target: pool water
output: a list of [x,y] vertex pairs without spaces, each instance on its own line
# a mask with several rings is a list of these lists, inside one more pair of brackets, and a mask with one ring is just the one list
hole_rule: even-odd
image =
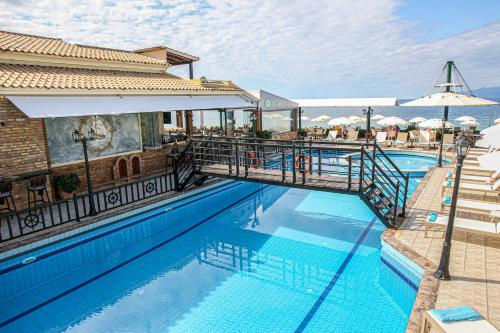
[[[380,237],[385,227],[357,196],[311,191],[243,182],[230,182],[194,196],[141,213],[117,223],[0,263],[0,332],[310,332],[404,332],[415,297],[420,277],[388,253],[382,252]],[[36,261],[26,265],[20,264],[26,257],[36,257]]]

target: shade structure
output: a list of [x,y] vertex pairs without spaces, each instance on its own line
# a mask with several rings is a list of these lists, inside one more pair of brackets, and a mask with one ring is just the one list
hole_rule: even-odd
[[477,119],[473,117],[469,116],[462,116],[460,117],[455,119],[455,121],[463,122],[470,121],[476,121]]
[[493,147],[500,148],[500,125],[495,125],[484,130],[480,133],[484,135],[483,136],[480,140],[476,141],[475,145],[479,147],[486,147],[484,148]]
[[386,117],[380,114],[377,115],[375,115],[370,118],[373,120],[381,120],[385,118]]
[[312,119],[311,121],[316,122],[325,122],[333,118],[327,115],[322,115],[318,117]]
[[328,125],[331,126],[339,126],[350,125],[351,123],[351,122],[348,118],[344,117],[337,117],[339,118],[334,118],[329,121],[328,120]]
[[377,122],[378,125],[385,126],[397,126],[395,125],[407,126],[409,123],[403,119],[399,117],[387,117]]
[[417,124],[427,120],[426,118],[422,117],[415,117],[409,120],[410,123],[415,123]]
[[301,116],[301,120],[307,121],[311,119],[310,118],[306,116]]
[[495,119],[494,123],[496,124],[500,124],[500,118],[496,118],[498,119]]
[[364,119],[358,116],[349,116],[348,119],[350,122],[350,124],[358,124],[363,123],[367,120],[365,119]]
[[472,127],[480,125],[478,124],[480,123],[474,120],[465,120],[467,121],[463,121],[462,120],[461,125],[466,126],[472,126]]
[[388,106],[397,106],[398,104],[397,98],[340,98],[318,99],[293,99],[292,101],[299,104],[299,106],[304,107],[365,107]]
[[495,170],[500,170],[500,151],[496,151],[491,153],[490,153],[480,156],[477,158],[481,167],[482,167]]
[[[428,120],[427,120],[418,124],[418,127],[421,128],[428,128],[433,129],[442,128],[443,126],[443,119],[433,118]],[[453,124],[447,121],[446,123],[445,121],[445,127],[448,128],[453,128],[454,126]]]
[[500,103],[493,101],[489,100],[457,93],[455,92],[441,92],[426,96],[425,96],[415,100],[408,102],[402,104],[401,106],[416,107],[449,106],[484,106],[497,105]]
[[214,95],[212,96],[73,96],[69,97],[65,96],[7,96],[7,98],[17,106],[22,111],[31,118],[47,118],[96,115],[107,115],[131,113],[156,112],[182,110],[194,110],[228,108],[240,108],[255,107],[251,100],[238,96],[223,95],[219,96]]

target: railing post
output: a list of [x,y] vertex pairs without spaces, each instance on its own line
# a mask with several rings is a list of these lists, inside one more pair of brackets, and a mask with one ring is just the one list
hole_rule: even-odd
[[229,175],[232,176],[232,165],[233,149],[232,143],[230,140],[229,145],[229,157],[228,161],[229,171]]
[[[75,211],[76,221],[78,222],[80,221],[79,210],[76,194],[74,192],[72,197]],[[82,204],[85,205],[84,196],[82,198]]]
[[375,173],[376,155],[376,139],[373,144],[373,148],[372,157],[373,161],[372,164],[372,183],[374,183],[375,179]]
[[177,165],[177,161],[176,156],[177,158],[177,153],[173,152],[175,153],[171,154],[172,160],[172,164],[174,176],[174,186],[176,190],[178,187],[178,180]]
[[318,172],[319,176],[321,176],[322,168],[322,152],[321,148],[318,148]]
[[244,154],[245,152],[244,161],[245,177],[248,177],[248,148],[246,145],[245,147]]
[[312,142],[312,138],[310,138],[309,141],[309,172],[312,176],[313,169],[312,167],[313,157]]
[[409,173],[407,173],[405,179],[404,195],[403,202],[402,211],[402,215],[404,218],[406,211],[406,206],[408,191],[409,177]]
[[400,182],[398,179],[396,189],[396,194],[394,208],[394,214],[393,212],[394,218],[394,224],[396,224],[397,214],[398,210],[399,194],[400,186]]
[[296,152],[295,141],[292,141],[292,177],[293,183],[296,183],[296,165],[295,167]]
[[299,156],[299,164],[302,175],[302,183],[304,186],[305,182],[306,168],[305,157],[304,152],[301,152]]
[[235,147],[236,169],[236,176],[239,176],[239,169],[240,165],[239,156],[239,148],[238,139],[235,139]]
[[282,178],[282,182],[285,182],[286,178],[286,164],[285,155],[284,151],[282,151],[281,156],[281,160]]
[[350,154],[348,157],[348,190],[351,190],[352,180],[352,157]]
[[364,169],[364,157],[365,151],[364,146],[362,143],[361,148],[360,162],[359,181],[359,191],[361,192],[363,188]]

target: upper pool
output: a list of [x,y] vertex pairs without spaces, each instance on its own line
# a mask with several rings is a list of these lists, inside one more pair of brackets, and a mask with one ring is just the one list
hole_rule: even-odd
[[382,250],[380,237],[385,227],[357,196],[328,193],[242,182],[229,182],[184,199],[163,204],[108,226],[71,238],[0,263],[0,332],[7,332],[317,332],[404,332],[413,304],[421,277],[419,269],[407,265],[393,253]]

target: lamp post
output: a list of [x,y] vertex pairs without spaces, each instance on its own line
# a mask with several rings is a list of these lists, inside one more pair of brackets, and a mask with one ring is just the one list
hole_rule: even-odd
[[371,132],[371,115],[372,115],[374,111],[370,106],[366,109],[363,109],[362,112],[366,117],[366,121],[367,125],[366,130],[366,141],[368,144],[370,136]]
[[449,266],[450,254],[454,220],[455,220],[456,209],[459,189],[462,164],[469,151],[470,147],[467,141],[459,140],[456,145],[456,152],[457,158],[455,179],[452,196],[448,222],[447,225],[445,238],[443,245],[442,252],[438,269],[434,274],[435,277],[442,280],[450,280]]
[[250,116],[250,120],[252,124],[252,137],[255,138],[256,136],[256,123],[257,117],[256,113],[257,111],[258,110],[254,109],[251,114]]
[[86,173],[87,183],[89,198],[89,203],[90,205],[89,214],[94,217],[97,213],[95,208],[95,204],[93,199],[93,195],[92,184],[90,174],[90,167],[88,157],[87,142],[95,140],[95,131],[91,128],[88,132],[87,136],[81,135],[79,131],[75,129],[72,133],[72,137],[75,143],[81,142],[83,147],[84,156],[85,162],[85,169]]

